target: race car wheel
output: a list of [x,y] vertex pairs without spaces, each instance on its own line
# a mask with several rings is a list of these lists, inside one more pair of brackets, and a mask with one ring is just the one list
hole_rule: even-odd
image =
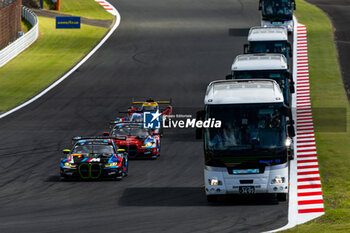
[[126,166],[126,171],[123,171],[123,177],[126,177],[128,174],[128,162]]
[[63,181],[67,180],[67,176],[65,175],[64,174],[61,168],[60,173],[60,181]]

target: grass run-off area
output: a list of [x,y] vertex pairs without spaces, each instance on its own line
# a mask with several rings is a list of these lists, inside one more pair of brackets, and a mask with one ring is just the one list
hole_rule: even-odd
[[[350,152],[348,145],[350,142],[350,133],[345,127],[341,133],[342,127],[338,124],[346,117],[346,125],[349,125],[350,121],[347,97],[344,89],[334,41],[333,27],[330,20],[325,13],[318,8],[302,0],[298,0],[296,13],[299,23],[307,25],[308,37],[309,65],[311,96],[315,129],[316,142],[325,208],[325,215],[308,223],[298,226],[286,232],[350,232]],[[338,108],[346,110],[346,114],[339,114],[339,110],[331,108]],[[339,131],[337,132],[329,132],[333,130]]]
[[[99,4],[93,0],[61,0],[61,8],[60,13],[84,17],[92,19],[111,20],[113,20],[114,16],[106,12],[106,10]],[[45,0],[44,5],[44,7],[51,10],[55,8],[53,5],[52,0]]]
[[55,29],[55,19],[39,17],[39,22],[40,38],[28,49],[19,55],[0,69],[0,112],[3,112],[25,101],[39,92],[59,78],[88,53],[100,40],[107,32],[108,28],[95,27],[82,24],[80,29]]

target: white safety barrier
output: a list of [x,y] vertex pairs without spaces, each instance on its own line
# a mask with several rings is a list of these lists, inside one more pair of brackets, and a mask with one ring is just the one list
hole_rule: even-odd
[[6,47],[0,51],[0,67],[4,66],[7,63],[23,51],[33,43],[35,42],[38,37],[39,33],[39,22],[37,16],[29,9],[25,7],[22,7],[22,18],[26,19],[32,26],[32,27],[29,31]]

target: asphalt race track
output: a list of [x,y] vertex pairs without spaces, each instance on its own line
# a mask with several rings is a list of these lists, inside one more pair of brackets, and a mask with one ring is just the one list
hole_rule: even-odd
[[222,1],[200,0],[189,1],[181,0],[110,0],[122,16],[121,25],[101,49],[78,70],[56,88],[34,103],[0,121],[0,232],[172,232],[259,232],[275,229],[287,224],[288,203],[278,203],[274,197],[267,195],[246,197],[236,196],[225,199],[214,205],[208,205],[203,188],[203,159],[202,142],[194,140],[194,130],[175,129],[166,131],[162,140],[161,159],[156,161],[138,160],[130,161],[129,176],[122,181],[77,181],[65,182],[59,181],[59,164],[62,149],[70,148],[72,136],[99,135],[108,128],[108,122],[129,106],[132,97],[140,100],[150,96],[159,100],[172,98],[176,112],[193,114],[202,108],[205,89],[210,81],[224,78],[229,71],[234,57],[242,52],[249,27],[261,24],[257,0],[226,0]]
[[335,42],[337,46],[339,57],[340,64],[342,72],[343,80],[348,98],[350,101],[350,68],[349,64],[350,56],[350,14],[349,16],[350,8],[350,0],[306,0],[309,2],[317,6],[327,13],[330,17],[332,21],[334,27],[336,28],[335,33]]

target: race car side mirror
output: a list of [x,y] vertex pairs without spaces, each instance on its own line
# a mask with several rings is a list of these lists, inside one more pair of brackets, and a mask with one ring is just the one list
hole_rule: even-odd
[[64,149],[63,152],[64,154],[68,154],[72,151],[68,149]]
[[109,132],[105,132],[104,131],[103,136],[109,136],[111,134]]
[[248,52],[248,44],[244,44],[244,54],[247,54]]

